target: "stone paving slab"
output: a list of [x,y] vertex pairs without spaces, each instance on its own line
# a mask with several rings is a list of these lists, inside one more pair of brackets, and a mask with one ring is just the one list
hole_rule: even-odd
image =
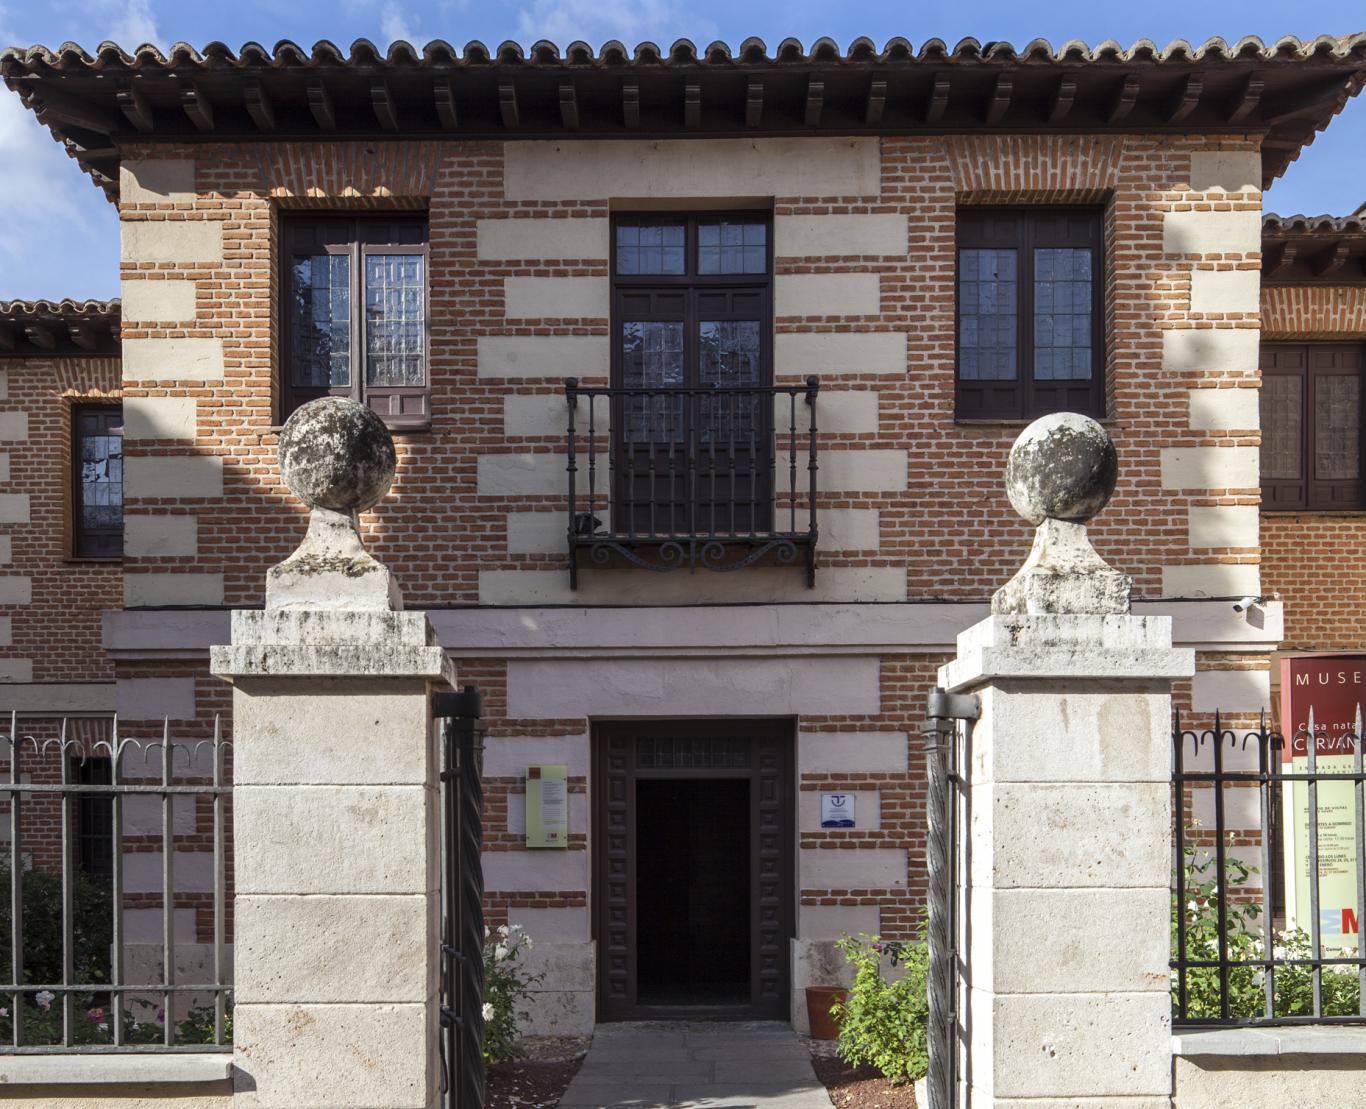
[[599,1026],[585,1061],[559,1104],[564,1109],[832,1109],[832,1102],[813,1071],[809,1052],[788,1025],[776,1022],[718,1022],[714,1023],[640,1022]]

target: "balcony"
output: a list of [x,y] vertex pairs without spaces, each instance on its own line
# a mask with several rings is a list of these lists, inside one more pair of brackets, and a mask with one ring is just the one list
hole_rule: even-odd
[[605,387],[580,385],[577,379],[567,379],[567,516],[571,587],[577,588],[580,567],[636,567],[660,573],[681,569],[730,572],[761,563],[804,567],[808,588],[814,585],[817,532],[817,377],[808,377],[804,384],[754,387]]

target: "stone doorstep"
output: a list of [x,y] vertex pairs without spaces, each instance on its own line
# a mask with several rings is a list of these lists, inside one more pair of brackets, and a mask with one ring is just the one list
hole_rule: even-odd
[[149,1052],[122,1053],[88,1053],[11,1055],[0,1057],[0,1088],[24,1085],[131,1085],[222,1082],[232,1077],[232,1052],[175,1053]]
[[1174,1033],[1171,1042],[1172,1055],[1185,1058],[1216,1057],[1305,1055],[1366,1055],[1366,1026],[1300,1026],[1212,1029]]

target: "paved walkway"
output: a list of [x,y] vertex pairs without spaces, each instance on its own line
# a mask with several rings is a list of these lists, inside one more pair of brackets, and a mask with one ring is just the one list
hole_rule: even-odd
[[774,1022],[712,1023],[641,1022],[599,1025],[585,1061],[559,1104],[564,1109],[703,1109],[831,1109],[832,1103],[813,1071],[809,1051],[787,1024]]

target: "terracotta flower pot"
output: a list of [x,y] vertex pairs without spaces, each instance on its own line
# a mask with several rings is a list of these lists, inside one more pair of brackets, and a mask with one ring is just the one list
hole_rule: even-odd
[[848,988],[836,986],[807,986],[805,992],[811,1038],[822,1040],[835,1040],[838,1036],[838,1028],[830,1012],[833,1005],[846,999],[848,995]]

